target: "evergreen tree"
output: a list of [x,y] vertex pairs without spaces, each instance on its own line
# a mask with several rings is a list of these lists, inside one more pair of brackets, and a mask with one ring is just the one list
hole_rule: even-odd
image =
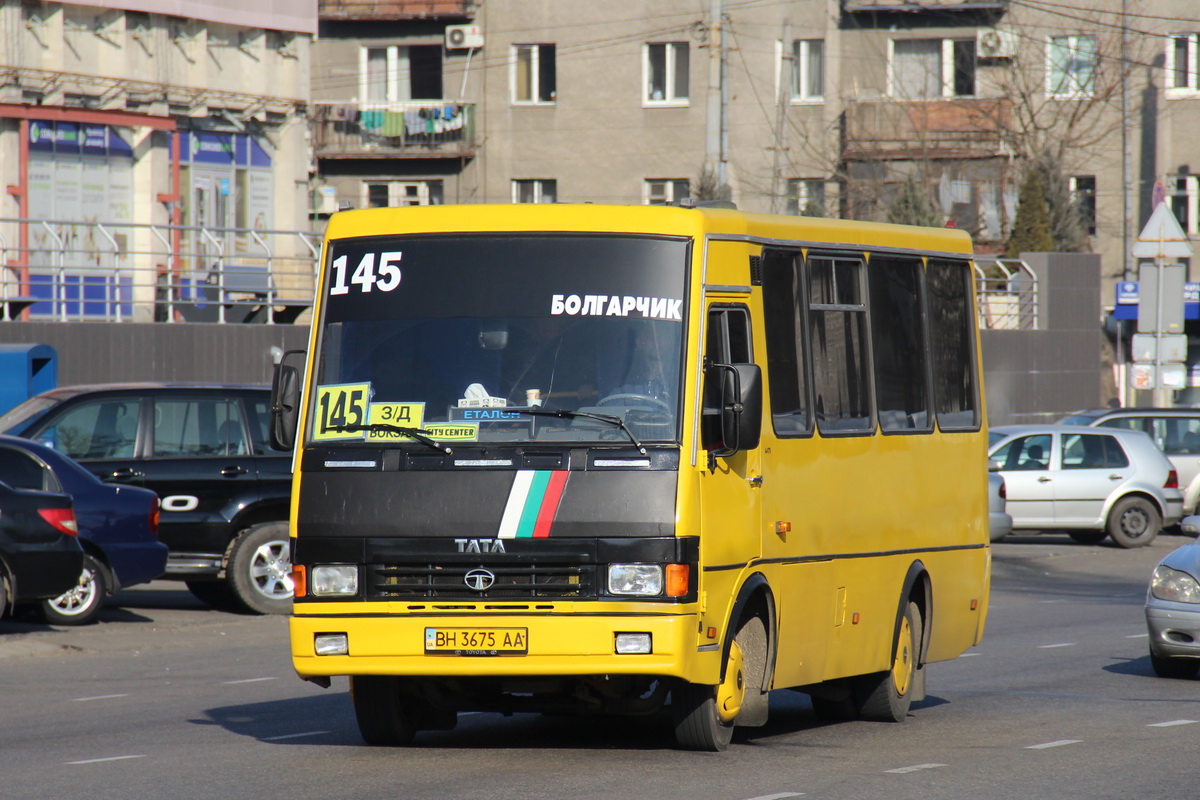
[[1017,212],[1005,257],[1017,258],[1024,252],[1052,252],[1054,244],[1050,234],[1050,220],[1044,190],[1036,170],[1030,168],[1027,172],[1019,194]]
[[1084,252],[1087,245],[1087,237],[1079,207],[1071,196],[1069,182],[1061,168],[1061,163],[1048,152],[1042,152],[1031,164],[1031,170],[1037,174],[1041,183],[1047,209],[1052,250],[1056,252]]
[[930,199],[927,191],[911,173],[901,186],[894,201],[887,212],[887,220],[892,223],[925,226],[941,226],[943,222],[942,216]]

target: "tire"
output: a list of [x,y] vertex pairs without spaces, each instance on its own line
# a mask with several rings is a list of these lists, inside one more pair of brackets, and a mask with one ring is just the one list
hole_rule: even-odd
[[1151,543],[1161,530],[1162,520],[1154,504],[1143,497],[1132,496],[1123,498],[1114,505],[1107,520],[1107,532],[1114,542],[1124,548],[1142,547]]
[[922,619],[916,603],[908,602],[893,644],[892,669],[858,679],[859,717],[863,719],[890,722],[902,722],[907,716],[913,696],[913,691],[917,678],[919,648],[922,636]]
[[746,620],[735,635],[726,661],[724,682],[717,686],[681,682],[672,693],[671,707],[677,743],[684,749],[717,752],[727,748],[740,715],[747,724],[762,725],[766,720],[766,695],[763,684],[765,677],[766,630],[761,617],[754,616]]
[[60,596],[42,601],[39,605],[42,617],[48,624],[68,626],[79,626],[93,623],[98,616],[109,593],[109,581],[106,570],[93,556],[84,554],[83,567],[77,585]]
[[1200,666],[1200,659],[1186,658],[1172,658],[1157,655],[1151,650],[1150,657],[1152,667],[1156,675],[1163,678],[1184,679],[1194,678]]
[[389,676],[352,676],[350,680],[351,696],[360,733],[365,743],[375,746],[402,746],[411,743],[417,730],[417,721],[413,713],[406,713],[402,702],[401,679]]
[[186,585],[191,594],[200,601],[219,610],[232,610],[243,611],[244,607],[239,601],[228,583],[220,581],[187,581]]
[[1069,531],[1068,533],[1071,539],[1078,543],[1086,545],[1092,545],[1097,544],[1105,539],[1108,535],[1107,531]]
[[262,614],[282,615],[291,613],[293,586],[291,574],[289,531],[287,522],[270,522],[249,527],[237,540],[230,553],[226,578],[237,600],[251,611]]

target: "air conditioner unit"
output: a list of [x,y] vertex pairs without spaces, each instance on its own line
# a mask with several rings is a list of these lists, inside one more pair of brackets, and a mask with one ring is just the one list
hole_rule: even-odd
[[1014,33],[995,29],[982,29],[977,31],[976,46],[976,54],[978,58],[990,59],[1001,58],[1011,58],[1016,55],[1017,47],[1017,38]]
[[335,187],[329,186],[322,186],[318,188],[315,198],[315,213],[322,214],[332,214],[338,211],[336,192]]
[[447,26],[445,30],[445,49],[465,49],[480,48],[484,46],[484,38],[481,27],[477,25],[459,25],[455,26]]

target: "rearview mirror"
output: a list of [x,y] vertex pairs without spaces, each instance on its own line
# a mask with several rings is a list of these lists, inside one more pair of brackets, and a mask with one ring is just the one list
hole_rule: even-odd
[[300,373],[297,368],[286,363],[288,356],[295,354],[304,354],[302,350],[291,350],[284,353],[274,370],[271,395],[269,436],[272,447],[279,450],[291,450],[295,445],[299,414],[301,388]]
[[728,457],[742,450],[750,450],[758,447],[761,435],[762,409],[761,368],[754,364],[714,364],[709,367],[708,380],[719,380],[720,392],[719,419],[722,445],[709,451],[709,466],[714,469],[716,457]]

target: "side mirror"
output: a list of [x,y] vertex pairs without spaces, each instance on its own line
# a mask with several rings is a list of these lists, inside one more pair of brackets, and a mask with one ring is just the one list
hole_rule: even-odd
[[997,472],[1003,470],[1003,464],[999,460],[993,459],[988,460],[988,468],[989,472]]
[[727,457],[740,451],[758,448],[761,436],[762,412],[762,388],[760,367],[754,364],[715,364],[710,366],[709,380],[720,380],[719,422],[722,446],[709,451],[709,466],[714,469],[716,457]]
[[272,384],[269,432],[270,442],[273,448],[281,450],[289,450],[294,447],[298,425],[301,388],[300,373],[297,368],[286,363],[288,355],[304,353],[298,349],[286,352],[275,366]]
[[1184,534],[1195,537],[1200,536],[1200,516],[1187,516],[1182,519],[1180,524],[1181,530]]

